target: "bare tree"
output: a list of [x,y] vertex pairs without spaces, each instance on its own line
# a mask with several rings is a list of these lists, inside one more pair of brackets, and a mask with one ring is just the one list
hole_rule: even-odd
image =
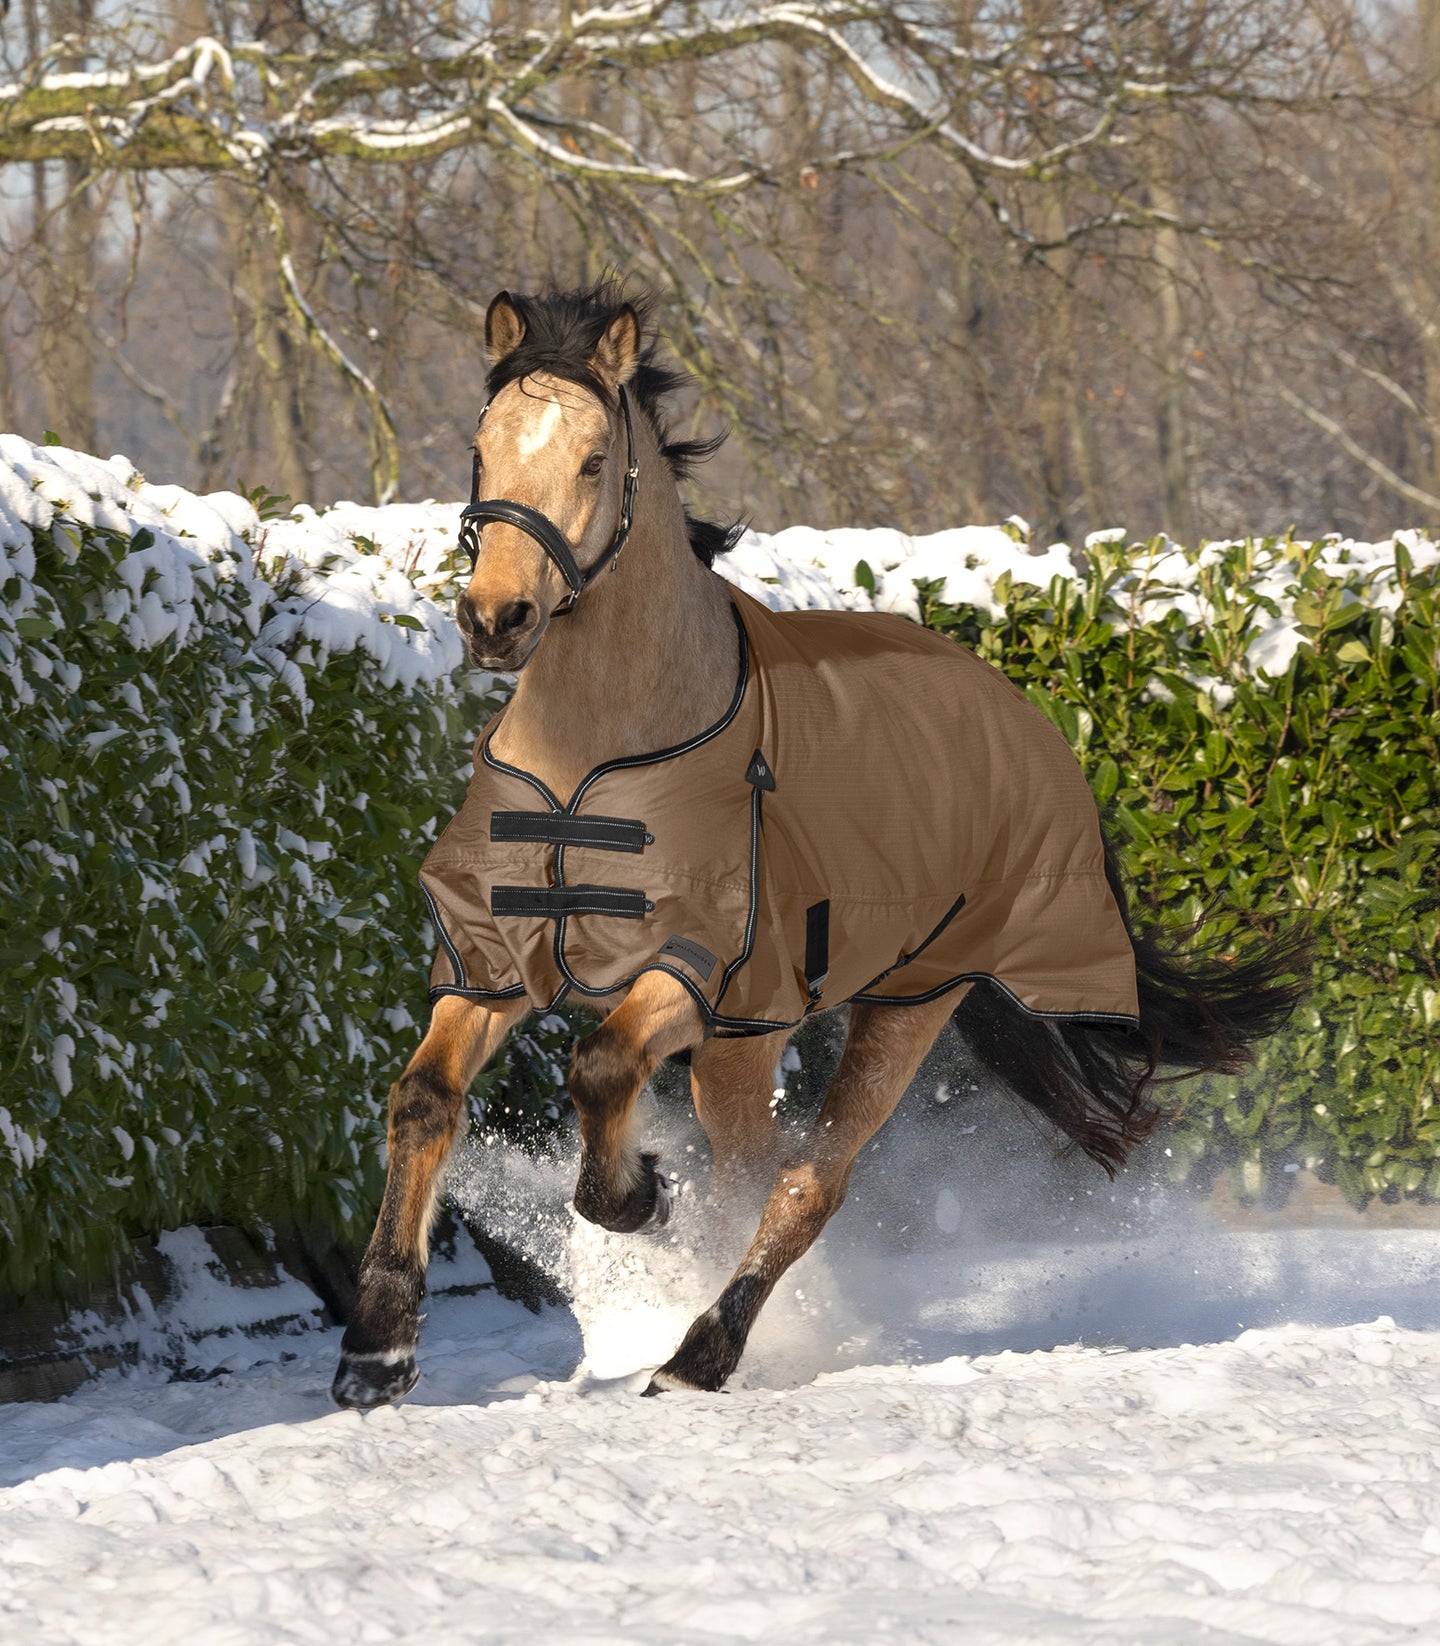
[[[638,274],[663,294],[668,332],[700,383],[703,408],[736,424],[739,454],[716,465],[717,490],[744,464],[757,517],[887,518],[916,527],[1015,508],[1072,537],[1116,506],[1189,536],[1198,462],[1220,514],[1259,480],[1224,446],[1222,416],[1193,417],[1194,396],[1240,393],[1218,318],[1194,294],[1221,288],[1320,343],[1356,270],[1299,266],[1291,223],[1316,216],[1304,162],[1342,119],[1376,118],[1391,89],[1359,8],[1338,0],[918,0],[912,6],[821,0],[638,0],[586,8],[551,0],[418,7],[392,0],[359,14],[333,0],[260,6],[188,0],[163,13],[95,14],[92,0],[57,0],[24,42],[2,36],[11,78],[0,89],[0,166],[44,168],[27,235],[14,203],[0,295],[9,348],[54,395],[87,393],[84,363],[65,356],[75,337],[130,414],[177,444],[198,480],[230,480],[243,465],[295,495],[451,487],[464,423],[477,404],[477,315],[495,285],[582,280],[611,265]],[[1318,415],[1356,437],[1343,411],[1287,381],[1264,390],[1292,430]],[[122,269],[111,243],[123,196],[133,231]],[[86,323],[60,336],[65,294]],[[144,188],[100,198],[128,177]]]

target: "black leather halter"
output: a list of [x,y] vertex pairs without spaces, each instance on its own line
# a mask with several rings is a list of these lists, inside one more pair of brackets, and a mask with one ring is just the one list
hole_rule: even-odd
[[[607,567],[612,566],[625,545],[631,526],[639,467],[635,452],[631,414],[625,388],[619,385],[618,396],[626,433],[627,463],[619,520],[612,542],[590,567],[581,570],[563,533],[547,516],[530,506],[508,499],[479,499],[480,461],[477,448],[472,465],[471,501],[460,515],[459,545],[468,554],[473,568],[477,565],[484,523],[493,521],[513,525],[537,542],[561,573],[571,593],[550,615],[559,616],[572,612],[581,593],[590,586]],[[480,415],[476,434],[489,409],[488,401]]]

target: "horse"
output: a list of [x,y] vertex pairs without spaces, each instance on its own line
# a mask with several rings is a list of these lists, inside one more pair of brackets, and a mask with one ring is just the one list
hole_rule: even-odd
[[[484,325],[490,364],[460,536],[473,565],[455,617],[475,667],[516,676],[512,699],[480,735],[468,797],[420,873],[438,938],[428,1029],[389,1095],[387,1178],[332,1387],[339,1405],[362,1409],[403,1398],[414,1386],[429,1229],[470,1084],[524,1015],[573,1000],[601,1018],[576,1044],[568,1081],[582,1145],[574,1211],[610,1231],[631,1232],[668,1216],[667,1182],[636,1129],[637,1097],[665,1059],[688,1061],[693,1104],[712,1151],[718,1197],[770,1183],[755,1235],[719,1297],[693,1323],[644,1391],[719,1390],[736,1369],[760,1307],[841,1205],[858,1152],[892,1114],[941,1028],[952,1018],[981,1067],[1113,1176],[1160,1117],[1157,1081],[1239,1068],[1303,997],[1304,938],[1282,934],[1234,955],[1140,926],[1074,751],[1000,672],[949,640],[896,615],[770,612],[722,580],[712,565],[739,534],[688,514],[678,487],[719,442],[672,439],[665,404],[685,375],[661,362],[646,303],[607,281],[584,291],[493,298]],[[814,1012],[848,1006],[841,1060],[808,1133],[785,1142],[772,1110],[773,1074],[790,1034]]]

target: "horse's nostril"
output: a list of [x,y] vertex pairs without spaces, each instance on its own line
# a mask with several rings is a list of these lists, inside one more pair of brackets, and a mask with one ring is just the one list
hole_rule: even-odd
[[498,636],[510,633],[526,626],[533,616],[535,608],[530,602],[522,600],[514,601],[503,607],[497,612],[494,622],[494,633]]
[[461,633],[468,637],[474,634],[478,626],[475,614],[467,595],[461,594],[457,600],[456,609],[456,621]]

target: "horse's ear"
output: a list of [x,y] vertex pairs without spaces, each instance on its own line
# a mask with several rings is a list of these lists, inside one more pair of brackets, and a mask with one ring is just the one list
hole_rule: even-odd
[[611,321],[597,344],[591,363],[603,375],[615,384],[623,384],[632,376],[638,363],[641,341],[640,322],[636,310],[627,302]]
[[486,343],[493,363],[502,360],[519,347],[526,334],[526,323],[508,291],[501,291],[491,302],[486,314],[485,325]]

